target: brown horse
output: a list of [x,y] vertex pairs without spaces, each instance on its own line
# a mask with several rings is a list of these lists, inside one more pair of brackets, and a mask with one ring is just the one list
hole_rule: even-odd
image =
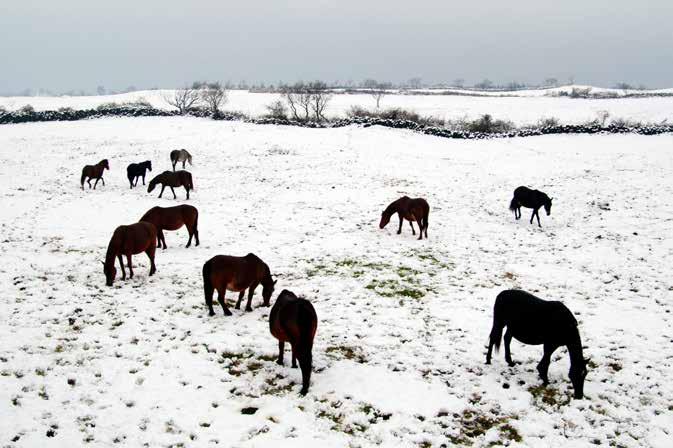
[[195,238],[195,245],[199,246],[198,223],[198,211],[195,207],[188,205],[180,205],[178,206],[165,208],[156,206],[152,208],[144,214],[140,220],[151,223],[156,227],[158,240],[156,246],[161,247],[163,242],[163,249],[167,248],[163,231],[164,230],[174,231],[180,229],[183,225],[187,228],[189,235],[189,239],[186,248],[190,247],[193,235]]
[[429,206],[426,200],[422,198],[418,198],[412,199],[405,196],[391,203],[382,213],[379,226],[381,230],[388,224],[393,214],[397,213],[399,217],[399,226],[397,234],[401,233],[404,218],[409,221],[412,229],[412,234],[415,235],[415,230],[413,225],[413,221],[417,221],[419,228],[419,240],[421,240],[425,230],[425,237],[428,237],[427,233],[429,212]]
[[103,177],[102,177],[105,169],[110,169],[109,164],[107,159],[104,159],[95,165],[87,165],[82,169],[81,182],[81,188],[84,189],[83,186],[86,179],[90,189],[91,187],[91,180],[94,179],[96,180],[94,184],[93,189],[95,190],[97,184],[99,180],[103,182],[103,187],[105,184]]
[[166,186],[170,187],[175,199],[177,198],[175,194],[174,187],[184,186],[186,190],[186,199],[189,199],[189,192],[194,189],[192,179],[192,175],[186,171],[182,170],[176,172],[166,171],[156,176],[149,182],[148,193],[153,191],[157,184],[161,184],[162,188],[159,197],[160,199]]
[[151,264],[150,271],[150,276],[156,272],[156,268],[154,260],[156,245],[157,231],[153,224],[146,222],[141,222],[129,225],[123,225],[116,228],[108,246],[105,262],[103,263],[107,286],[112,286],[116,276],[115,257],[117,257],[122,270],[122,280],[126,279],[125,269],[123,264],[122,255],[126,255],[130,274],[130,278],[133,278],[132,255],[144,252],[148,255]]
[[235,308],[239,309],[246,287],[248,291],[248,299],[245,311],[252,311],[251,303],[255,288],[261,283],[263,287],[262,293],[264,306],[270,306],[270,300],[276,281],[272,280],[269,267],[255,255],[250,253],[243,257],[239,257],[220,255],[214,257],[206,262],[203,267],[204,293],[210,316],[215,315],[212,304],[212,298],[214,289],[218,290],[218,301],[223,308],[224,314],[228,316],[232,314],[226,305],[225,294],[227,290],[240,293]]
[[292,349],[292,367],[296,368],[298,359],[302,374],[302,388],[300,393],[304,395],[308,392],[312,366],[312,349],[314,337],[317,329],[317,316],[314,308],[308,300],[298,297],[293,293],[287,290],[283,290],[276,300],[269,315],[269,323],[271,334],[279,340],[279,355],[277,363],[283,366],[284,348],[285,342],[289,342]]

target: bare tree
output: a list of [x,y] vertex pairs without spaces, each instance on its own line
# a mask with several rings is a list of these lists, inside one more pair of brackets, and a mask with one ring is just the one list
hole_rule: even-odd
[[226,103],[228,98],[228,90],[219,82],[215,82],[211,83],[205,83],[200,90],[200,96],[202,101],[203,101],[214,116],[218,116],[220,113],[220,107]]
[[409,88],[414,89],[418,89],[422,87],[422,81],[420,77],[414,77],[408,80],[408,84]]
[[177,108],[180,114],[184,114],[200,100],[200,89],[186,86],[183,88],[168,92],[164,92],[162,96],[165,102],[171,106]]
[[493,86],[493,82],[488,79],[484,79],[479,83],[475,84],[474,88],[475,87],[482,90],[491,89]]
[[284,104],[281,100],[277,100],[265,106],[267,113],[267,117],[279,119],[287,119],[287,110]]
[[286,102],[292,114],[293,119],[300,121],[309,121],[310,117],[311,107],[312,102],[310,93],[307,85],[302,82],[298,82],[291,86],[286,85],[281,87],[282,97]]
[[324,112],[332,96],[326,84],[321,81],[314,81],[308,85],[309,99],[312,111],[317,122],[325,120]]
[[458,78],[453,81],[453,87],[459,88],[463,88],[464,86],[465,80],[462,78]]
[[546,78],[544,81],[544,86],[551,87],[557,87],[559,84],[558,79],[553,77],[549,77],[551,78]]

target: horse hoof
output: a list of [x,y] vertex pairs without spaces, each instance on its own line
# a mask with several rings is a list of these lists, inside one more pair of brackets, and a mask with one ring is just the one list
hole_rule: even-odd
[[278,365],[283,366],[284,364],[281,360],[277,360],[276,363]]
[[308,393],[308,389],[302,388],[300,392],[300,395],[304,396]]
[[211,311],[210,310],[209,315],[210,317],[215,316],[215,312]]
[[229,311],[227,310],[224,312],[225,316],[230,316],[233,314]]
[[515,367],[516,365],[516,363],[514,362],[508,363],[508,366],[511,367]]
[[491,363],[490,359],[489,361],[488,359],[485,364],[490,365]]
[[246,307],[245,311],[247,312],[251,312],[254,310],[250,307]]

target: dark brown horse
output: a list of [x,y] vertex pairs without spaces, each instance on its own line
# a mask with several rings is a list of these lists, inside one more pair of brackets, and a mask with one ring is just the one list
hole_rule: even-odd
[[170,153],[170,157],[173,169],[174,172],[178,162],[182,162],[182,168],[185,169],[185,162],[189,162],[190,165],[192,165],[192,155],[185,149],[178,150],[172,150]]
[[203,267],[204,293],[210,316],[215,314],[213,309],[212,302],[213,291],[216,289],[218,293],[218,301],[223,308],[224,314],[228,316],[232,314],[226,305],[225,296],[227,290],[240,293],[235,308],[239,309],[245,290],[248,289],[248,299],[245,311],[252,311],[251,303],[255,288],[261,283],[263,287],[262,293],[264,306],[270,306],[270,300],[276,281],[272,280],[269,267],[255,255],[250,253],[243,257],[239,257],[220,255],[214,257],[206,262]]
[[539,208],[544,207],[547,216],[550,216],[553,198],[551,198],[545,193],[538,190],[533,190],[523,186],[519,186],[514,191],[513,197],[510,203],[509,210],[513,211],[517,220],[521,218],[521,207],[532,208],[533,212],[530,219],[530,224],[532,224],[535,217],[537,217],[538,226],[541,227],[539,213]]
[[176,172],[166,171],[156,176],[149,182],[148,193],[153,191],[157,184],[161,184],[162,188],[159,197],[160,199],[166,186],[170,187],[175,199],[177,198],[175,194],[174,187],[184,186],[186,190],[186,199],[189,199],[189,192],[194,189],[192,178],[192,175],[186,171],[182,170]]
[[382,213],[379,227],[382,229],[388,224],[393,214],[397,213],[399,217],[399,226],[397,234],[401,233],[404,218],[409,221],[412,229],[412,234],[415,235],[415,230],[413,225],[413,221],[417,221],[419,228],[419,240],[421,240],[424,232],[427,239],[427,234],[429,211],[429,206],[426,200],[422,198],[418,198],[412,199],[404,195],[403,197],[391,203]]
[[544,385],[548,384],[548,369],[551,361],[551,357],[555,350],[563,346],[567,347],[570,360],[569,376],[573,385],[575,398],[583,398],[583,390],[587,369],[588,360],[583,358],[583,350],[577,321],[570,310],[562,303],[558,301],[546,301],[520,290],[505,290],[497,295],[494,307],[493,324],[489,339],[486,363],[490,365],[492,350],[495,346],[496,352],[500,345],[503,329],[507,328],[504,335],[505,357],[506,361],[510,367],[515,365],[511,357],[510,345],[512,338],[529,345],[543,345],[543,357],[536,367]]
[[292,350],[292,367],[296,369],[298,359],[302,374],[302,388],[300,393],[304,395],[308,392],[312,367],[312,349],[314,337],[317,329],[317,316],[314,308],[308,300],[298,297],[293,293],[287,290],[283,290],[276,300],[269,315],[269,323],[271,334],[279,340],[279,355],[277,363],[283,366],[284,350],[285,342],[289,342]]
[[163,243],[163,249],[167,248],[164,235],[162,230],[174,231],[180,229],[183,225],[187,228],[189,235],[189,239],[186,248],[190,247],[193,235],[195,238],[195,245],[199,246],[198,223],[198,211],[195,207],[188,205],[179,205],[179,206],[163,208],[164,207],[154,207],[145,213],[140,220],[151,223],[156,227],[158,240],[156,246],[161,247]]
[[103,175],[105,169],[110,169],[109,164],[107,159],[104,159],[95,165],[87,165],[82,169],[81,182],[81,186],[82,190],[86,179],[90,189],[91,187],[91,180],[94,179],[96,180],[93,186],[94,191],[99,180],[103,182],[103,186],[105,186]]
[[130,278],[133,278],[132,255],[145,252],[150,260],[150,276],[156,272],[156,268],[154,260],[156,245],[157,231],[153,224],[146,222],[141,222],[129,225],[123,225],[116,228],[108,246],[105,262],[103,263],[107,286],[112,286],[116,276],[115,257],[117,257],[122,270],[122,280],[126,279],[125,269],[123,264],[122,255],[126,255],[130,274]]

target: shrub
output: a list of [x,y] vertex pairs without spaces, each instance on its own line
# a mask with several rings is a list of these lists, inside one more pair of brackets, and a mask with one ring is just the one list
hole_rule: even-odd
[[486,114],[481,117],[468,123],[467,128],[470,132],[493,133],[505,133],[514,129],[515,127],[513,123],[509,121],[499,120],[494,120],[490,114]]
[[552,127],[557,126],[560,124],[560,120],[558,118],[554,117],[544,117],[540,119],[539,119],[537,123],[537,127]]
[[101,103],[95,108],[99,111],[114,109],[116,109],[120,107],[119,103],[113,102],[109,102],[105,103]]
[[61,107],[56,110],[60,113],[74,113],[74,109],[71,107]]
[[8,111],[4,106],[0,105],[0,115],[3,115],[8,113]]
[[581,88],[573,87],[569,95],[572,98],[589,98],[590,96],[591,88]]
[[264,116],[268,118],[283,119],[287,119],[287,109],[282,100],[277,100],[265,106],[267,112]]
[[347,113],[347,117],[360,117],[375,118],[393,120],[404,120],[409,121],[426,126],[432,126],[443,127],[445,123],[443,120],[434,117],[426,116],[422,116],[415,112],[399,108],[391,108],[378,111],[372,111],[359,106],[352,106]]
[[19,112],[28,114],[29,113],[34,113],[35,111],[32,105],[28,104],[25,105],[19,109]]

